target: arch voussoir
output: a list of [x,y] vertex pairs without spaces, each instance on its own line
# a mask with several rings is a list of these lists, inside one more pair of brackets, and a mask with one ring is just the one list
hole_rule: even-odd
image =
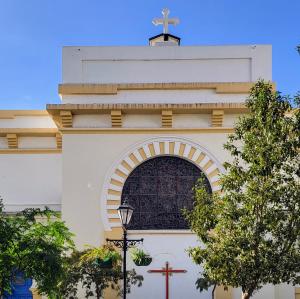
[[191,162],[200,168],[200,169],[207,177],[213,192],[217,192],[220,191],[220,180],[219,176],[224,170],[218,161],[207,151],[197,144],[185,139],[170,137],[162,137],[150,140],[136,146],[124,155],[115,166],[107,177],[108,181],[107,187],[104,191],[104,198],[103,211],[106,212],[103,219],[106,219],[106,229],[109,230],[115,227],[120,227],[121,225],[117,218],[115,210],[121,202],[122,191],[126,180],[132,171],[146,160],[159,156],[165,155],[181,157]]

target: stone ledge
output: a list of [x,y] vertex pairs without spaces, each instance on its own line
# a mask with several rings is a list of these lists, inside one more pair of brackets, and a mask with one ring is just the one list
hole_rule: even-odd
[[[216,93],[225,94],[248,94],[251,88],[254,84],[254,82],[197,82],[185,83],[175,82],[173,83],[138,83],[116,84],[72,84],[73,83],[65,84],[59,84],[58,91],[60,95],[83,94],[97,94],[110,95],[117,94],[121,90],[193,90],[210,89],[214,89]],[[274,82],[273,84],[274,88],[275,86]]]
[[132,104],[127,104],[47,104],[47,110],[51,115],[55,116],[59,115],[61,111],[71,111],[73,115],[80,114],[96,114],[101,113],[105,114],[110,114],[112,110],[120,110],[124,113],[158,113],[160,114],[162,110],[171,110],[173,114],[186,113],[210,113],[214,110],[219,109],[223,110],[228,113],[247,113],[248,110],[244,103],[204,103],[182,104]]

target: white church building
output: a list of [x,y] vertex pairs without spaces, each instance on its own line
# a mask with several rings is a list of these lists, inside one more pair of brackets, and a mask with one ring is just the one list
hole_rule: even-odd
[[[3,199],[6,212],[15,212],[27,208],[47,207],[62,213],[62,218],[74,234],[77,247],[82,249],[86,244],[97,246],[105,243],[106,238],[120,238],[122,230],[117,211],[118,206],[126,200],[135,209],[128,233],[130,238],[144,238],[143,248],[151,254],[153,261],[148,267],[136,267],[129,258],[128,266],[144,276],[143,287],[133,287],[128,299],[166,299],[166,286],[165,277],[158,273],[149,273],[148,270],[162,269],[168,261],[170,268],[185,270],[185,273],[174,273],[169,279],[169,299],[211,299],[211,291],[200,293],[194,284],[201,270],[187,254],[187,248],[199,244],[196,237],[189,229],[181,213],[181,208],[191,205],[192,199],[191,189],[200,173],[205,174],[211,192],[219,192],[219,174],[225,171],[222,164],[231,159],[223,146],[238,117],[247,113],[245,101],[254,82],[261,78],[272,81],[272,49],[270,45],[209,46],[180,46],[180,39],[167,31],[168,22],[164,21],[164,33],[149,39],[149,46],[78,46],[64,47],[62,51],[62,81],[58,88],[61,104],[48,104],[45,110],[0,110],[0,195]],[[268,285],[255,295],[254,299],[296,299],[298,290],[292,286],[280,285]],[[217,289],[215,298],[220,299],[239,299],[242,291],[235,289],[225,290]],[[171,19],[170,23],[176,24],[176,19]]]

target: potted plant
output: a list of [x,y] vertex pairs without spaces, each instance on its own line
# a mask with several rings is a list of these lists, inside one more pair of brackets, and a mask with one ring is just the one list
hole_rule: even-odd
[[111,269],[115,263],[116,263],[121,260],[121,258],[120,254],[116,251],[114,247],[109,245],[104,245],[104,246],[97,248],[92,248],[88,249],[84,255],[81,258],[82,261],[91,261],[95,264],[101,268],[107,269]]
[[132,248],[130,254],[131,252],[131,257],[136,266],[148,266],[152,262],[152,258],[149,254],[145,252],[141,249],[134,247],[136,248]]
[[103,259],[99,258],[96,258],[95,261],[96,265],[100,267],[101,268],[107,269],[111,269],[113,267],[113,263],[111,258],[109,257],[107,257]]

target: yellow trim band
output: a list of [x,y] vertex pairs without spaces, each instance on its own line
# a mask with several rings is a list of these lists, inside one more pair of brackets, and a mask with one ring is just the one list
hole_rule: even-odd
[[13,119],[18,116],[49,116],[49,112],[48,114],[47,110],[0,110],[0,119]]
[[254,84],[254,82],[193,82],[189,83],[139,83],[117,84],[59,84],[58,89],[59,94],[63,95],[78,94],[103,94],[109,95],[117,94],[121,90],[188,90],[214,89],[218,93],[232,93],[245,94],[249,93],[250,89]]
[[22,137],[27,136],[47,137],[56,137],[57,132],[58,134],[58,129],[56,128],[0,128],[0,137],[4,137],[8,134],[17,134],[19,138],[21,135]]
[[214,127],[210,127],[208,128],[80,128],[64,129],[59,130],[64,134],[134,134],[132,133],[139,134],[145,134],[166,133],[181,133],[185,134],[194,133],[234,133],[234,128],[230,128],[220,127],[222,128]]
[[62,153],[62,150],[60,149],[0,149],[0,154],[58,154]]

